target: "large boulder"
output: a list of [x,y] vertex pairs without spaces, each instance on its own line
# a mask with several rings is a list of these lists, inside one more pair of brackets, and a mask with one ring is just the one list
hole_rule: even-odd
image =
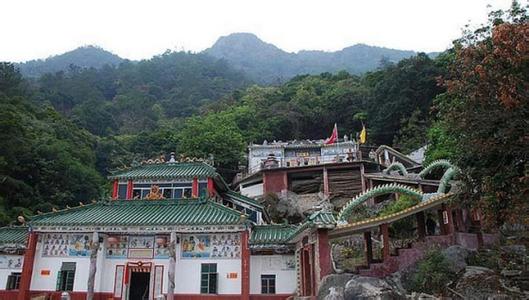
[[344,294],[344,300],[363,299],[378,299],[383,300],[388,299],[405,299],[405,296],[401,295],[388,284],[385,280],[377,278],[354,275],[347,283],[345,287]]
[[318,293],[318,299],[323,300],[344,300],[344,288],[349,280],[353,277],[353,274],[349,274],[345,273],[346,274],[331,274],[324,277],[321,283]]
[[455,285],[455,291],[465,299],[508,299],[510,298],[503,288],[500,277],[495,271],[484,267],[476,266],[466,266],[464,272],[464,273],[457,281]]
[[472,252],[472,251],[468,249],[458,245],[453,245],[441,251],[441,252],[444,257],[446,262],[447,262],[447,266],[451,272],[457,273],[463,270],[467,265],[466,261],[469,256]]

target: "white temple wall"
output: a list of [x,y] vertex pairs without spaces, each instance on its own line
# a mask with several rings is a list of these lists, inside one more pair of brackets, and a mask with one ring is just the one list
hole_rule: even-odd
[[[218,294],[240,294],[241,288],[241,259],[203,258],[182,258],[181,244],[177,244],[176,250],[175,287],[175,294],[200,294],[201,263],[216,263],[218,276]],[[59,257],[51,257],[43,254],[45,245],[42,238],[37,243],[31,285],[31,291],[56,291],[58,274],[61,269],[63,262],[76,262],[76,267],[73,291],[86,292],[90,265],[90,256],[76,257],[65,256]],[[163,272],[162,291],[167,293],[168,285],[169,258],[149,259],[107,258],[104,243],[101,244],[98,254],[95,284],[95,292],[113,293],[115,285],[116,266],[121,265],[126,266],[128,262],[139,262],[152,263],[154,272],[154,266],[163,265]],[[7,277],[11,270],[0,270],[0,289],[5,288]]]
[[62,262],[76,262],[76,267],[73,291],[86,291],[87,289],[88,272],[90,263],[89,257],[42,257],[42,245],[39,241],[37,245],[34,263],[32,280],[31,281],[31,290],[36,291],[56,291],[58,272],[61,270]]
[[[217,263],[218,283],[218,294],[240,294],[241,290],[241,263],[240,259],[178,259],[176,265],[176,269],[175,273],[176,281],[175,293],[194,294],[200,294],[200,285],[201,263]],[[233,279],[228,278],[228,273],[237,273],[237,278]]]
[[0,290],[5,290],[7,286],[7,281],[10,274],[14,272],[21,273],[22,271],[23,259],[23,255],[14,255],[2,254],[0,257]]
[[290,294],[295,293],[297,284],[296,277],[296,271],[291,267],[295,259],[294,255],[252,255],[250,261],[250,294],[261,294],[261,275],[276,275],[276,294]]
[[240,191],[242,195],[249,197],[258,197],[263,195],[264,193],[264,186],[262,182],[260,183],[252,184],[248,184],[243,187],[244,186],[241,186]]

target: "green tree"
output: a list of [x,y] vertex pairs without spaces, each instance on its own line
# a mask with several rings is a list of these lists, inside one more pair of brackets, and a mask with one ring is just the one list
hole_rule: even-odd
[[428,154],[450,153],[455,163],[461,167],[467,192],[461,197],[472,205],[483,209],[490,224],[500,225],[507,221],[518,222],[528,222],[525,218],[529,210],[527,199],[529,192],[529,153],[527,149],[529,133],[529,60],[529,48],[527,44],[529,37],[529,17],[526,10],[520,7],[516,1],[508,12],[497,11],[491,13],[489,24],[474,31],[469,31],[455,43],[455,58],[444,81],[448,91],[437,103],[440,119],[429,132],[434,142]]
[[216,165],[221,167],[220,171],[225,174],[229,174],[233,175],[236,171],[245,150],[245,144],[241,133],[235,122],[231,116],[223,114],[210,114],[203,117],[192,117],[187,120],[178,135],[178,147],[179,153],[192,157],[204,158],[208,158],[212,155]]

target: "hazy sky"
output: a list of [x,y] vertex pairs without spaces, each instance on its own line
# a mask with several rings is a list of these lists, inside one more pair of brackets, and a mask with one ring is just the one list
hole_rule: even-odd
[[253,32],[265,41],[291,52],[303,49],[336,50],[357,43],[420,51],[441,51],[447,48],[452,40],[460,36],[461,28],[468,23],[479,24],[485,22],[488,4],[495,8],[508,8],[511,0],[350,0],[346,1],[242,0],[190,0],[186,1],[170,0],[166,1],[156,0],[143,1],[127,0],[91,0],[87,1],[69,0],[0,0],[0,61],[23,61],[62,53],[82,45],[96,44],[125,58],[134,59],[148,58],[161,53],[166,49],[200,51],[212,45],[218,37],[234,32]]

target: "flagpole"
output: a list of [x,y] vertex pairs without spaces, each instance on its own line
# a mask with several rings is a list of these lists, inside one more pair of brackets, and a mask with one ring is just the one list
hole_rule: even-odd
[[[339,136],[336,122],[335,124],[336,132],[336,156],[338,159],[339,155],[339,149],[338,145],[339,141]],[[337,162],[339,162],[338,160]]]

